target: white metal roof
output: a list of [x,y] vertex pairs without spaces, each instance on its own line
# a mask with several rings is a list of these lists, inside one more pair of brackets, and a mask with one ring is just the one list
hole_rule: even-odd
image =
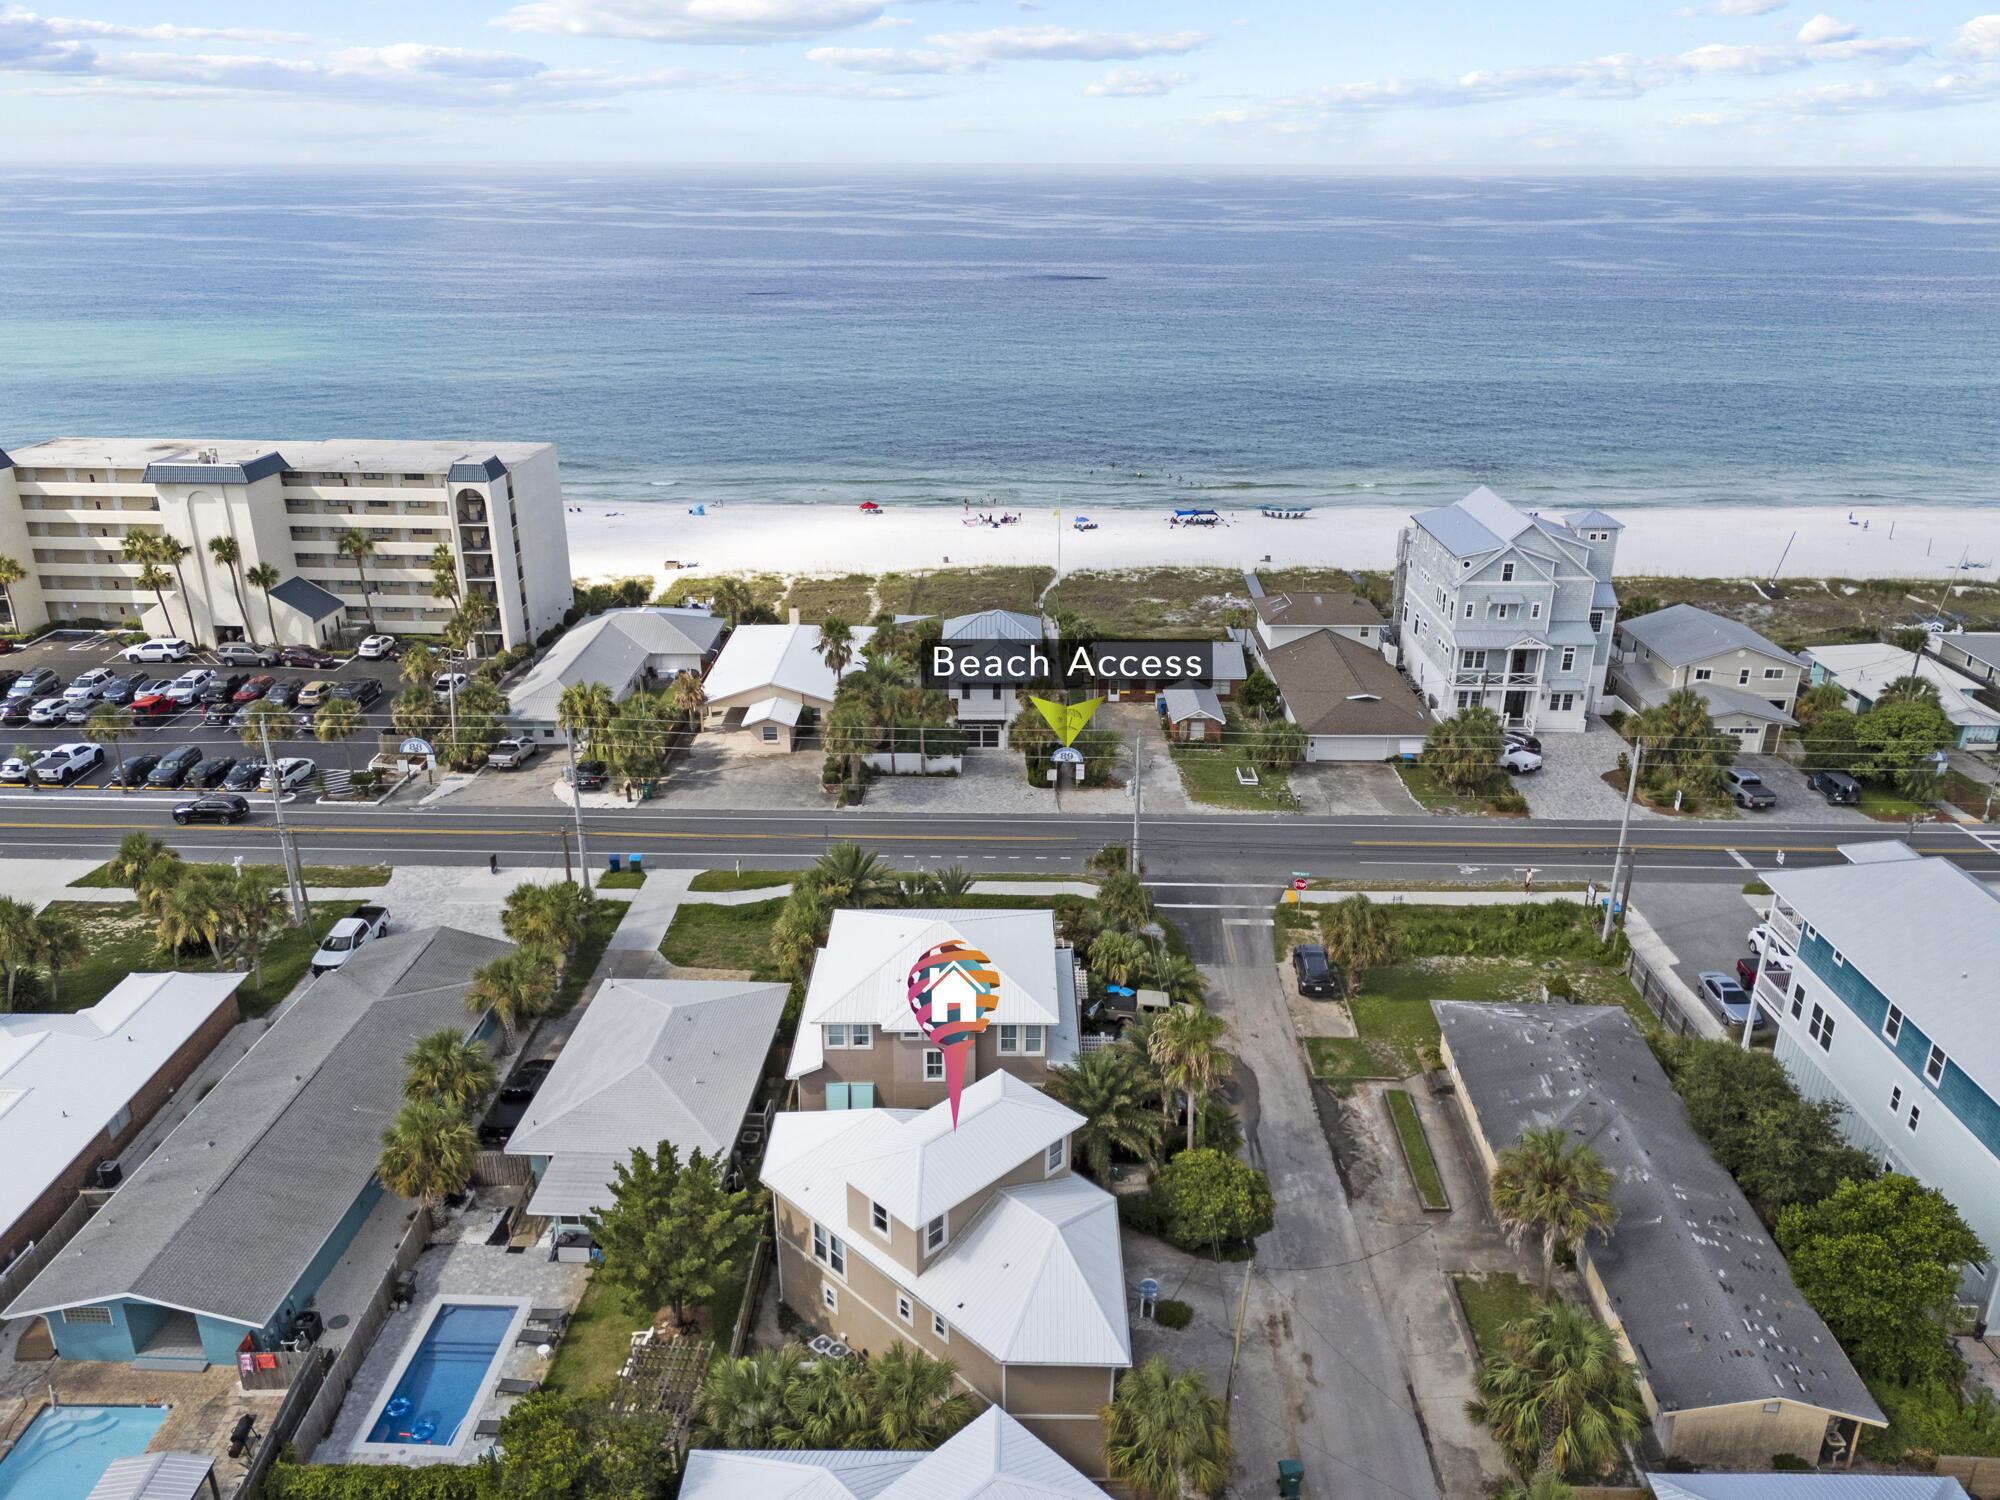
[[546,443],[371,439],[319,441],[68,437],[50,440],[11,451],[16,466],[138,468],[213,448],[224,463],[279,450],[291,470],[443,474],[455,462],[496,455],[512,468],[553,447]]
[[1022,612],[995,609],[946,618],[942,623],[942,639],[949,641],[978,640],[1038,640],[1043,638],[1044,626],[1040,616]]
[[602,683],[623,698],[650,663],[659,671],[697,670],[720,636],[724,622],[703,610],[643,607],[610,611],[581,622],[560,638],[509,695],[512,717],[554,722],[563,688],[576,683]]
[[[830,705],[836,688],[836,677],[820,656],[821,634],[819,625],[753,624],[738,626],[729,636],[704,683],[709,700],[716,701],[748,693],[803,698]],[[866,641],[873,635],[872,627],[854,628],[853,656],[846,671],[858,670],[865,662]]]
[[88,1495],[86,1500],[191,1500],[203,1493],[215,1464],[210,1455],[162,1452],[114,1459]]
[[939,1500],[1104,1500],[1104,1493],[1000,1407],[990,1407],[934,1451],[693,1450],[688,1454],[680,1500]]
[[1972,696],[1983,685],[1927,655],[1916,660],[1911,652],[1882,642],[1809,647],[1800,654],[1821,667],[1843,689],[1871,703],[1891,681],[1913,674],[1938,687],[1940,708],[1954,725],[1980,727],[2000,726],[2000,712],[1988,707]]
[[774,697],[761,700],[747,708],[742,722],[746,728],[768,722],[795,726],[803,716],[803,705],[799,700]]
[[553,1217],[579,1217],[601,1211],[613,1201],[617,1166],[630,1163],[630,1150],[619,1154],[570,1151],[549,1158],[535,1186],[526,1210],[534,1215]]
[[97,1003],[72,1014],[0,1014],[0,1156],[9,1166],[0,1176],[0,1230],[13,1225],[102,1133],[108,1124],[160,1071],[243,982],[238,974],[131,973]]
[[1645,1479],[1656,1500],[1966,1500],[1966,1492],[1956,1479],[1936,1476],[1847,1472],[1763,1473],[1733,1474],[1645,1474]]

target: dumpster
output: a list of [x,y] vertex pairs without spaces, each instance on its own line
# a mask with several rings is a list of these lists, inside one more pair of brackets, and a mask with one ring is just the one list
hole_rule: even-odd
[[1304,1472],[1303,1464],[1296,1460],[1281,1460],[1278,1464],[1278,1485],[1277,1494],[1283,1500],[1290,1496],[1294,1500],[1301,1495]]

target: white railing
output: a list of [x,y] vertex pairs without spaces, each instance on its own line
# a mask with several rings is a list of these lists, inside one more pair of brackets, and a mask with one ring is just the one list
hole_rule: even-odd
[[1801,945],[1802,935],[1800,927],[1793,915],[1782,910],[1779,904],[1775,901],[1765,917],[1771,931],[1792,953],[1796,953]]

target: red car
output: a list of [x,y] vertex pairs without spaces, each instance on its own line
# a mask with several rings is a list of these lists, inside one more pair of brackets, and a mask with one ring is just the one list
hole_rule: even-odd
[[1753,955],[1752,957],[1738,959],[1735,966],[1738,979],[1746,991],[1753,988],[1759,966],[1759,959]]
[[182,711],[184,706],[162,692],[154,692],[138,697],[130,706],[130,713],[137,719],[149,719],[170,717]]
[[233,704],[240,706],[253,702],[263,697],[271,688],[277,679],[271,675],[252,676],[233,695]]

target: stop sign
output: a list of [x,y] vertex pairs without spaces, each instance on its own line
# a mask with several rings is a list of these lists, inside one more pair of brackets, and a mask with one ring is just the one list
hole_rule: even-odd
[[1292,884],[1294,890],[1302,892],[1307,890],[1308,886],[1308,880],[1304,877],[1296,877]]

